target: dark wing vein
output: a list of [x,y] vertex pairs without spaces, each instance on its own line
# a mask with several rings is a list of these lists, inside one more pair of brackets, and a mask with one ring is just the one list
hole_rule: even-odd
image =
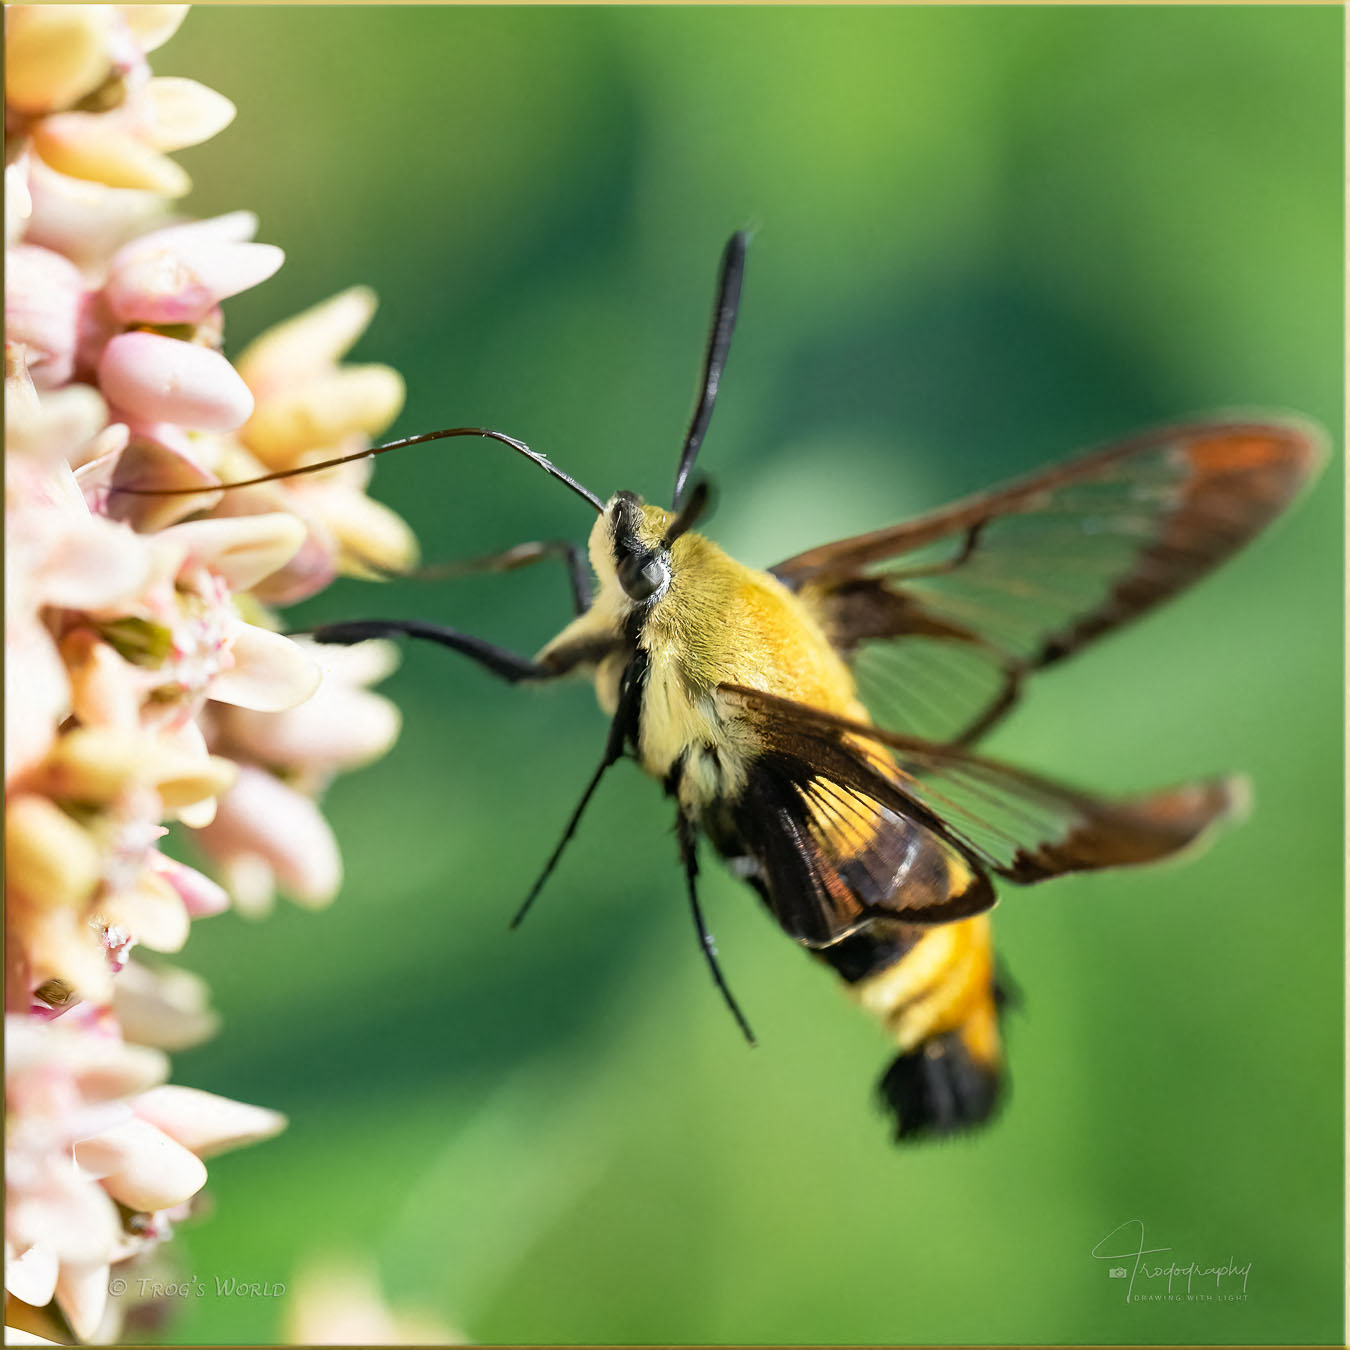
[[[954,747],[890,732],[743,686],[718,686],[731,716],[748,718],[765,752],[812,766],[813,777],[827,779],[868,805],[872,818],[888,829],[894,819],[958,850],[972,866],[1025,884],[1066,873],[1159,860],[1191,844],[1212,824],[1242,804],[1245,788],[1241,780],[1226,778],[1186,785],[1120,801],[1106,800]],[[923,922],[926,905],[920,904],[914,917]],[[900,907],[892,895],[887,907]]]
[[[815,609],[835,645],[857,668],[860,690],[877,717],[898,731],[941,741],[966,742],[983,732],[1012,706],[1025,677],[1150,610],[1214,569],[1278,515],[1312,474],[1324,455],[1324,438],[1316,428],[1294,421],[1234,421],[1175,426],[1119,444],[907,523],[809,550],[771,569]],[[898,659],[875,659],[878,652],[896,652]]]

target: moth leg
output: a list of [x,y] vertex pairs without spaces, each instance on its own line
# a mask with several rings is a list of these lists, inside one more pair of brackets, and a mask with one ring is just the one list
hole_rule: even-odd
[[587,611],[592,605],[593,593],[589,560],[585,552],[580,546],[569,540],[558,540],[541,544],[521,546],[541,549],[540,556],[562,556],[567,568],[575,615],[579,615]]
[[588,558],[584,549],[570,540],[556,539],[523,543],[499,553],[464,561],[425,567],[412,574],[416,579],[425,580],[459,576],[475,572],[503,572],[515,570],[546,558],[560,558],[566,565],[575,615],[580,615],[592,606],[593,592]]
[[572,813],[562,836],[528,895],[510,921],[509,927],[513,929],[519,925],[539,894],[574,834],[587,806],[606,771],[620,758],[622,747],[621,738],[617,749],[611,736],[611,741],[601,762],[594,773]]
[[490,672],[512,684],[529,679],[548,679],[563,673],[563,669],[546,667],[529,658],[521,656],[505,648],[446,626],[415,620],[358,620],[322,625],[308,632],[308,636],[321,643],[352,644],[373,638],[404,636],[420,638],[461,652]]
[[583,813],[606,771],[622,757],[625,745],[634,725],[634,720],[641,696],[641,685],[635,661],[630,663],[621,680],[618,705],[611,721],[603,757],[574,809],[561,838],[529,893],[510,921],[509,927],[513,929],[519,925],[531,907],[577,829]]
[[698,874],[696,834],[692,823],[682,809],[677,812],[676,830],[694,924],[699,937],[700,945],[714,981],[746,1040],[752,1046],[756,1044],[756,1039],[745,1017],[730,990],[720,969],[714,940],[706,925],[697,893],[696,879]]

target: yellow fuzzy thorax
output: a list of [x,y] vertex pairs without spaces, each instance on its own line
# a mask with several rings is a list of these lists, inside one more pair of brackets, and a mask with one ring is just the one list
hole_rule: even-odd
[[[718,684],[741,684],[851,718],[867,719],[848,667],[833,648],[811,609],[769,573],[742,565],[702,535],[687,531],[670,545],[668,588],[647,603],[631,600],[617,576],[611,519],[606,511],[591,531],[588,553],[599,584],[591,607],[544,648],[539,659],[547,664],[554,653],[592,644],[614,644],[638,619],[637,642],[647,657],[640,725],[640,759],[645,770],[662,781],[683,756],[686,766],[681,794],[691,810],[736,787],[757,748],[753,731],[722,705],[716,693]],[[620,643],[590,666],[601,708],[612,715],[617,707],[620,681],[631,650]],[[658,550],[674,516],[661,508],[642,505],[637,530],[641,546]],[[863,750],[870,757],[885,757],[875,745]],[[715,771],[703,753],[717,750]]]
[[[723,718],[714,693],[718,684],[742,684],[850,716],[866,715],[856,700],[853,678],[810,611],[772,575],[740,564],[707,538],[690,531],[675,540],[670,550],[670,584],[666,591],[646,607],[639,642],[649,659],[641,729],[641,758],[647,771],[660,778],[683,753],[717,745],[734,779],[740,753],[752,749]],[[590,554],[601,584],[595,610],[618,608],[611,621],[617,628],[632,607],[620,588],[602,520],[592,534]],[[673,518],[670,512],[645,504],[639,533],[647,546],[657,546]],[[604,687],[611,675],[602,668],[596,675],[601,703],[610,704],[615,692]]]
[[[853,678],[812,615],[795,595],[768,573],[741,564],[704,536],[690,532],[676,540],[671,549],[671,581],[668,591],[652,605],[644,623],[642,643],[655,661],[674,664],[692,693],[706,693],[720,683],[744,684],[835,711],[854,703]],[[643,506],[644,525],[655,541],[668,526],[672,514],[655,507]]]
[[671,588],[653,607],[644,629],[644,645],[654,654],[669,650],[692,687],[703,690],[721,683],[746,684],[824,707],[852,699],[853,680],[812,616],[782,584],[768,574],[742,565],[702,536],[687,534],[675,542],[672,551]]

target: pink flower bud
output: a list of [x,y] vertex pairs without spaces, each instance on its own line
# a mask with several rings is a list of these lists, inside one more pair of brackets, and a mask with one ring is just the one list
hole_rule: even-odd
[[27,368],[38,388],[53,388],[67,382],[72,376],[84,287],[78,269],[62,255],[34,245],[20,244],[6,250],[5,299],[6,344],[21,344],[26,350]]
[[176,32],[189,8],[188,4],[136,4],[119,6],[119,10],[141,51],[147,53],[157,49]]
[[286,1118],[277,1112],[183,1086],[165,1085],[138,1096],[132,1103],[135,1113],[199,1157],[206,1158],[238,1146],[273,1136],[286,1126]]
[[104,1188],[112,1197],[134,1210],[151,1212],[173,1206],[193,1196],[205,1183],[208,1173],[196,1156],[145,1120],[134,1118],[75,1144],[75,1159],[85,1170],[101,1178]]
[[265,862],[281,885],[297,902],[313,908],[330,902],[341,881],[341,861],[333,834],[314,802],[266,771],[242,765],[237,783],[223,796],[215,821],[199,833],[199,841],[211,856],[227,864],[236,856],[251,856]]
[[128,245],[114,258],[104,294],[113,314],[124,323],[140,322],[156,324],[198,323],[222,300],[258,284],[274,274],[285,259],[282,250],[272,245],[184,239],[159,241],[157,236]]
[[224,889],[201,873],[154,850],[150,859],[150,865],[177,893],[189,915],[194,918],[210,916],[228,909],[229,898]]
[[253,396],[229,362],[221,354],[180,340],[146,332],[128,332],[110,340],[99,363],[99,383],[107,399],[134,415],[148,420],[174,422],[193,429],[227,431],[240,426],[253,412]]

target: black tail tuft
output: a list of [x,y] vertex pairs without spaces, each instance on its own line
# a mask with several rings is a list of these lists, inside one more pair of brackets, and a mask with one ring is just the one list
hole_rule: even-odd
[[1006,1079],[999,1065],[982,1063],[973,1056],[957,1031],[933,1037],[916,1050],[895,1058],[879,1085],[879,1094],[885,1108],[895,1116],[895,1141],[902,1143],[956,1134],[989,1121],[1005,1095]]

